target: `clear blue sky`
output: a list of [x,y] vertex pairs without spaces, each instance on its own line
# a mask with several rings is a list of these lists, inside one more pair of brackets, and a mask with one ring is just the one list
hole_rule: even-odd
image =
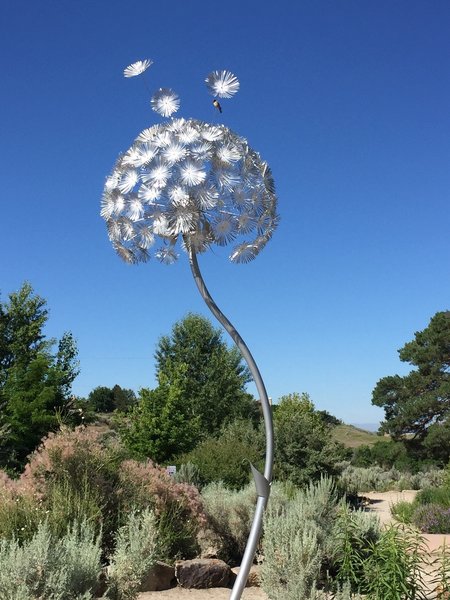
[[246,2],[101,0],[96,2],[3,0],[0,30],[1,91],[0,163],[2,177],[0,225],[0,287],[3,299],[26,280],[47,300],[51,312],[46,334],[57,337],[70,329],[78,340],[81,371],[73,392],[86,396],[94,386],[119,384],[132,389],[154,385],[154,351],[158,338],[188,311],[209,314],[196,290],[185,256],[170,268],[156,262],[131,267],[121,262],[110,245],[98,208],[103,185],[120,151],[125,151],[140,131],[161,119],[149,108],[149,95],[140,78],[123,79],[125,65],[148,56],[156,62],[148,72],[149,88],[172,87],[182,96],[181,116],[218,121],[203,81],[210,70],[228,68],[241,80],[241,91],[224,105],[223,122],[243,136],[271,165],[277,187],[281,222],[271,242],[252,264],[231,265],[221,251],[200,257],[205,280],[218,303],[248,342],[274,400],[289,392],[308,392],[316,405],[350,422],[378,422],[384,413],[371,405],[371,391],[380,377],[409,370],[398,359],[397,350],[439,310],[450,309],[450,3],[446,0],[379,0]]

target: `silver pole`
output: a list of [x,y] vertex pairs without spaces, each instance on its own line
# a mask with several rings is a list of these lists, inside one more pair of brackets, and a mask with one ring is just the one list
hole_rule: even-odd
[[258,496],[254,517],[239,572],[230,595],[230,600],[239,600],[245,587],[250,569],[252,565],[258,542],[261,534],[263,515],[269,496],[273,465],[273,450],[274,438],[271,405],[261,376],[255,361],[243,339],[228,319],[220,310],[212,298],[203,280],[199,267],[195,251],[187,244],[191,269],[196,284],[203,299],[212,313],[221,324],[231,337],[240,351],[249,368],[258,391],[260,398],[263,413],[266,437],[266,448],[264,474],[259,473],[251,464]]

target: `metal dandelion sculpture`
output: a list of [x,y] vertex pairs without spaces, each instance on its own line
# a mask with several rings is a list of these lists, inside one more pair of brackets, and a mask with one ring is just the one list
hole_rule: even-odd
[[[273,461],[273,429],[270,404],[265,387],[257,366],[245,342],[211,297],[200,272],[197,256],[215,244],[221,246],[232,244],[230,261],[243,264],[254,259],[271,237],[278,221],[276,196],[270,168],[248,144],[247,140],[222,125],[214,125],[194,119],[172,118],[142,131],[128,150],[120,156],[106,181],[101,204],[101,215],[106,221],[109,238],[120,257],[128,263],[146,262],[153,254],[161,263],[170,264],[178,259],[180,249],[187,253],[194,280],[208,307],[236,343],[253,376],[261,400],[266,432],[266,456],[264,474],[260,473],[251,465],[258,496],[254,519],[239,573],[229,599],[238,600],[245,586],[261,531],[263,514],[269,495]],[[214,97],[213,106],[219,105],[217,98],[231,98],[239,89],[239,80],[230,71],[212,71],[205,80],[208,89]],[[179,97],[172,89],[160,88],[151,99],[151,108],[164,117],[169,117],[181,107]],[[133,77],[144,72],[153,62],[147,59],[132,64],[124,70],[124,77]]]

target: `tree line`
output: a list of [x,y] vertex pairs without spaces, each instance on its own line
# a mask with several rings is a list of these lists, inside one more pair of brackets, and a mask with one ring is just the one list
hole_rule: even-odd
[[[174,325],[171,332],[158,340],[155,351],[156,387],[141,389],[136,393],[117,384],[112,387],[98,386],[85,398],[74,398],[71,385],[79,372],[76,342],[71,332],[65,332],[59,340],[46,338],[44,331],[48,318],[47,302],[34,292],[30,284],[25,283],[19,291],[11,293],[6,301],[0,303],[0,467],[12,471],[21,469],[27,457],[47,434],[58,429],[62,423],[72,426],[98,418],[99,414],[114,415],[109,423],[118,430],[130,453],[139,458],[150,458],[159,463],[171,462],[201,464],[205,480],[222,469],[222,478],[237,486],[242,478],[248,477],[247,459],[255,463],[263,461],[264,443],[259,404],[245,389],[251,377],[237,349],[226,344],[221,331],[200,315],[189,314]],[[383,448],[383,452],[399,453],[399,448],[415,459],[447,463],[450,453],[450,311],[435,314],[429,324],[399,351],[401,360],[408,362],[416,368],[403,378],[398,375],[384,377],[375,386],[372,402],[386,411],[380,432],[389,433],[397,445]],[[332,473],[345,453],[333,440],[330,432],[339,420],[326,412],[316,410],[307,394],[288,394],[274,408],[276,440],[276,476],[301,483],[323,472]]]

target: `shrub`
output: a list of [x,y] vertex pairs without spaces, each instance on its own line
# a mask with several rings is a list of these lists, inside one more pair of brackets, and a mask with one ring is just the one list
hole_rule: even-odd
[[158,523],[160,542],[159,546],[160,558],[173,559],[194,557],[198,551],[197,534],[200,526],[206,523],[202,499],[197,489],[189,484],[176,482],[161,468],[149,461],[142,463],[132,460],[127,460],[121,464],[119,474],[119,488],[117,492],[121,507],[125,514],[132,512],[136,507],[143,508],[150,508],[154,510]]
[[189,453],[180,457],[180,461],[193,463],[198,469],[200,482],[203,486],[213,482],[221,482],[233,489],[240,489],[249,483],[251,477],[250,462],[260,469],[262,468],[264,455],[264,438],[261,430],[255,428],[252,422],[248,420],[239,419],[223,427],[219,435],[208,437]]
[[189,461],[181,464],[173,477],[176,483],[185,483],[196,486],[199,490],[201,486],[201,476],[199,468],[193,463]]
[[362,592],[366,594],[369,600],[416,600],[425,597],[425,588],[421,572],[425,550],[421,536],[414,531],[395,527],[391,527],[384,531],[377,542],[370,545],[370,553],[364,564],[365,577],[361,584]]
[[391,506],[391,513],[396,520],[401,523],[406,524],[413,524],[413,519],[414,513],[416,509],[416,504],[413,502],[404,501],[400,501]]
[[238,564],[242,556],[250,530],[256,501],[256,495],[254,484],[250,484],[245,488],[239,491],[230,490],[221,482],[210,484],[203,489],[202,495],[209,528],[203,532],[202,541],[203,546],[216,546],[218,558],[233,564]]
[[393,468],[388,471],[384,471],[380,466],[374,466],[366,468],[362,467],[356,467],[348,464],[344,466],[338,479],[338,488],[350,494],[357,494],[358,492],[377,491],[381,491],[411,489],[412,485],[411,475],[399,471]]
[[197,551],[196,535],[199,525],[205,521],[200,494],[196,488],[187,484],[176,483],[164,470],[150,462],[140,463],[133,460],[123,460],[124,452],[114,432],[92,426],[73,430],[64,429],[57,434],[51,434],[32,456],[19,480],[13,482],[3,473],[0,480],[0,533],[10,538],[17,530],[21,539],[29,539],[37,528],[41,515],[45,514],[51,532],[57,536],[62,536],[70,524],[77,520],[86,519],[93,525],[98,533],[102,530],[102,545],[105,556],[112,551],[114,544],[114,535],[119,526],[125,523],[127,515],[136,509],[153,508],[157,517],[160,534],[162,558],[192,557]]
[[141,513],[129,513],[126,524],[119,529],[115,551],[111,559],[109,570],[109,585],[106,596],[115,600],[133,600],[137,597],[145,575],[151,566],[156,562],[157,553],[158,524],[154,512],[147,508]]
[[317,581],[321,579],[321,572],[327,560],[329,539],[337,511],[337,495],[331,480],[323,477],[319,482],[310,484],[307,489],[298,492],[288,504],[277,503],[273,506],[269,504],[264,523],[264,535],[262,543],[262,552],[264,559],[262,566],[262,586],[272,600],[298,600],[298,598],[315,599]]
[[423,533],[440,534],[450,533],[450,508],[446,508],[439,504],[435,503],[425,504],[427,505],[418,506],[415,510],[413,516],[413,522]]
[[450,508],[450,487],[429,487],[422,490],[417,494],[416,499],[416,503],[422,505],[433,504],[437,504],[443,507]]
[[272,518],[270,511],[265,521],[265,532],[263,550],[265,559],[262,565],[262,587],[272,600],[293,600],[314,598],[315,592],[315,586],[319,576],[322,560],[322,556],[317,533],[317,525],[312,521],[302,519],[300,513],[294,514],[288,511],[281,521],[278,517]]
[[15,600],[39,600],[44,597],[54,600],[79,600],[92,598],[101,568],[100,563],[100,542],[92,527],[85,522],[75,523],[61,540],[55,540],[46,522],[40,524],[32,539],[22,545],[15,539],[8,540],[4,539],[0,540],[0,598]]
[[20,542],[30,539],[36,531],[42,516],[39,503],[35,497],[30,493],[22,493],[16,480],[10,479],[4,472],[0,471],[0,538],[10,539],[14,537]]
[[349,586],[354,590],[358,589],[363,575],[363,566],[369,552],[369,545],[375,543],[380,537],[380,524],[377,516],[358,510],[354,511],[343,500],[339,504],[338,510],[331,534],[328,540],[329,574],[335,577],[336,581],[345,587]]
[[314,405],[307,394],[300,395],[296,393],[281,397],[279,404],[274,407],[274,426],[276,439],[274,472],[277,479],[284,480],[290,479],[294,484],[300,487],[318,479],[325,474],[331,476],[335,475],[339,472],[338,461],[342,459],[346,452],[342,445],[333,440],[330,426],[325,423],[319,412],[315,410]]

